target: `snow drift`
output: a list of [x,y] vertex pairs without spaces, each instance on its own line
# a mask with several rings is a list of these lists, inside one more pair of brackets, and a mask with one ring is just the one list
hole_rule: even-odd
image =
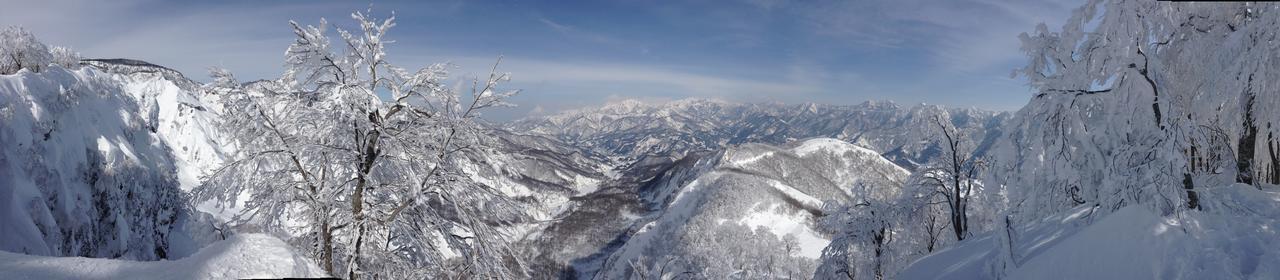
[[77,257],[46,257],[0,252],[0,268],[6,278],[21,279],[227,279],[305,277],[325,277],[323,271],[310,261],[309,257],[294,253],[287,244],[273,237],[259,234],[241,234],[210,245],[192,256],[178,260],[145,262]]
[[[1084,206],[1019,227],[1013,238],[1013,256],[1015,267],[1005,275],[1010,279],[1275,279],[1280,276],[1280,243],[1276,230],[1280,225],[1280,191],[1273,187],[1263,191],[1249,185],[1235,184],[1202,190],[1208,200],[1220,202],[1206,206],[1206,211],[1185,212],[1182,216],[1161,216],[1142,206],[1128,206],[1103,217],[1094,207]],[[917,260],[898,275],[898,279],[993,279],[996,274],[990,267],[997,254],[991,236],[983,236],[962,242],[951,248]]]

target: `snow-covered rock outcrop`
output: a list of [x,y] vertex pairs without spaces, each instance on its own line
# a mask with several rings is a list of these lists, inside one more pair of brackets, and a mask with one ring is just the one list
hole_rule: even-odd
[[123,88],[124,92],[135,99],[142,115],[146,116],[154,132],[171,148],[178,174],[178,178],[184,190],[189,190],[200,183],[200,177],[222,164],[231,148],[225,144],[217,124],[222,107],[218,96],[204,93],[200,88],[200,84],[187,78],[175,70],[141,61],[124,59],[94,59],[83,62],[88,66],[113,74],[112,76]]
[[0,250],[38,255],[75,256],[153,260],[168,257],[169,239],[183,208],[173,158],[168,147],[156,132],[155,117],[140,113],[144,111],[112,75],[90,68],[71,70],[52,66],[38,74],[24,70],[12,75],[0,76],[0,206]]

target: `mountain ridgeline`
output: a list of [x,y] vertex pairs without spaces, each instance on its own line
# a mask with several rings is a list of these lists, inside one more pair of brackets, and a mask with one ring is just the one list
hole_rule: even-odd
[[814,137],[835,138],[874,150],[905,168],[913,170],[939,156],[942,150],[934,140],[941,130],[932,118],[938,117],[959,131],[967,141],[977,144],[976,155],[982,155],[1001,134],[999,129],[1011,114],[965,108],[950,108],[934,105],[903,106],[892,102],[870,101],[855,105],[793,104],[771,103],[737,103],[695,98],[662,103],[648,103],[632,100],[625,100],[608,104],[601,108],[570,111],[554,115],[521,119],[506,125],[509,129],[554,136],[565,142],[591,149],[599,153],[614,155],[633,160],[650,156],[676,156],[693,151],[712,151],[743,143],[760,143],[778,145]]

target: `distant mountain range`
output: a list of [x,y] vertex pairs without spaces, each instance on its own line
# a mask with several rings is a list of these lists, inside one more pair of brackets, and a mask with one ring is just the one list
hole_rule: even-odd
[[632,160],[655,155],[678,155],[692,151],[711,151],[743,143],[781,144],[813,137],[835,138],[875,150],[905,168],[914,169],[938,156],[938,148],[933,143],[940,131],[930,118],[938,116],[955,127],[978,148],[977,154],[981,156],[1000,134],[999,127],[1011,114],[966,108],[950,108],[934,105],[920,105],[905,107],[892,102],[870,101],[855,105],[790,104],[772,103],[736,103],[704,99],[686,99],[665,103],[647,103],[629,100],[608,104],[600,108],[569,111],[554,115],[517,120],[506,125],[509,130],[554,136],[565,142],[597,152]]

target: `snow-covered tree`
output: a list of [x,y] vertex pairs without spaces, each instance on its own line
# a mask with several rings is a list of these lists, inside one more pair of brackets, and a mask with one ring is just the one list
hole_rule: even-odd
[[1000,279],[1006,277],[1008,272],[1011,271],[1017,267],[1017,257],[1013,247],[1017,239],[1017,230],[1012,222],[1012,217],[1007,215],[998,220],[997,225],[992,231],[992,244],[995,249],[993,251],[995,259],[990,262],[990,266],[987,268],[989,273],[993,278]]
[[[351,16],[360,25],[357,33],[338,28],[338,45],[331,45],[325,19],[317,26],[304,26],[291,21],[296,40],[285,53],[286,73],[279,80],[240,84],[225,70],[215,69],[209,89],[224,95],[227,103],[224,115],[239,155],[235,160],[218,170],[197,192],[197,199],[233,203],[242,195],[249,195],[241,220],[266,226],[270,230],[306,232],[307,245],[328,272],[353,279],[363,277],[432,277],[432,272],[491,277],[509,277],[523,273],[523,267],[510,251],[496,227],[524,218],[513,200],[487,185],[473,182],[456,167],[466,158],[457,155],[484,148],[484,129],[475,118],[485,108],[510,105],[504,100],[517,92],[498,89],[510,75],[491,72],[487,78],[471,83],[470,94],[464,101],[462,86],[447,87],[449,65],[435,64],[411,72],[387,61],[385,34],[394,26],[394,16],[380,21],[358,11]],[[449,260],[458,255],[463,261]]]
[[67,47],[55,46],[50,49],[50,54],[52,58],[52,63],[67,68],[73,68],[78,67],[82,58],[79,53]]
[[[856,184],[852,189],[859,199],[850,203],[827,202],[823,211],[826,215],[819,220],[819,227],[832,234],[832,241],[822,252],[820,263],[814,275],[815,279],[888,279],[914,257],[928,253],[913,249],[920,244],[928,243],[937,244],[937,238],[942,237],[944,224],[937,224],[946,218],[928,215],[928,209],[938,203],[929,204],[928,200],[936,198],[937,189],[930,187],[906,188],[907,183],[894,181],[886,185]],[[916,226],[922,223],[934,222],[935,230],[931,235],[919,235]],[[889,192],[902,188],[891,196],[872,194]],[[921,177],[918,173],[910,178]]]
[[1034,219],[1080,205],[1097,205],[1105,212],[1136,203],[1166,214],[1199,207],[1203,204],[1195,184],[1230,177],[1235,182],[1258,184],[1261,179],[1276,180],[1275,146],[1277,112],[1269,109],[1280,97],[1266,92],[1277,87],[1277,48],[1274,43],[1278,26],[1276,5],[1251,3],[1177,3],[1142,1],[1094,0],[1077,9],[1059,32],[1040,24],[1034,32],[1020,36],[1030,63],[1015,73],[1026,78],[1037,93],[1006,129],[1007,136],[996,150],[992,180],[1008,189],[1010,206],[1022,209],[1017,219]]
[[0,31],[0,74],[12,74],[22,69],[27,69],[33,72],[41,72],[51,64],[55,64],[68,68],[78,67],[80,58],[78,53],[64,47],[55,47],[51,48],[41,42],[30,32],[24,28],[16,26],[9,26]]
[[933,188],[933,195],[940,196],[947,206],[950,227],[957,240],[963,240],[969,236],[969,211],[972,207],[971,201],[976,195],[975,191],[978,187],[976,179],[983,166],[983,162],[973,156],[973,145],[967,142],[965,137],[951,125],[936,115],[932,120],[933,124],[937,126],[940,132],[939,139],[943,154],[938,162],[921,170],[919,178],[915,183]]
[[948,213],[949,207],[944,198],[939,192],[933,180],[926,180],[926,173],[918,172],[909,177],[903,186],[903,190],[899,198],[892,202],[902,210],[899,218],[906,222],[901,223],[903,228],[903,244],[899,245],[915,250],[917,254],[926,254],[942,248],[946,243],[953,240],[946,237],[954,235],[954,231],[948,233],[951,223],[951,217]]
[[831,206],[825,212],[832,214],[820,220],[822,227],[835,232],[833,240],[822,252],[822,262],[815,273],[815,279],[883,279],[895,272],[902,253],[901,246],[896,246],[898,230],[898,216],[899,208],[880,201],[863,201],[852,205]]

